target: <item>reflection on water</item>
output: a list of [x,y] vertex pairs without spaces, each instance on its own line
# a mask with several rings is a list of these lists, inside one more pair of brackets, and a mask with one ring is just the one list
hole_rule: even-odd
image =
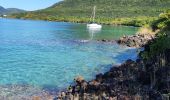
[[101,32],[102,29],[100,28],[87,28],[88,32],[89,32],[89,36],[90,36],[89,40],[93,40],[93,39],[97,33]]
[[96,39],[96,36],[98,33],[99,35],[102,29],[100,28],[91,28],[87,27],[86,31],[87,29],[87,33],[85,33],[89,36],[88,37],[87,39],[76,40],[76,41],[86,43],[84,42],[89,42]]

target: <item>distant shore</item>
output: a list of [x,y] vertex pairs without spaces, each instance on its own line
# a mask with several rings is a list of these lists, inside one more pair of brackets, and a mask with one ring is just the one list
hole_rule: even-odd
[[[143,16],[139,16],[141,17],[127,18],[96,18],[95,22],[100,24],[107,25],[118,25],[129,26],[140,27],[146,24],[150,24],[153,20],[157,19],[157,17],[151,17]],[[61,17],[51,18],[40,18],[24,17],[18,17],[11,15],[8,16],[3,18],[8,18],[19,19],[28,20],[26,19],[31,20],[41,20],[48,21],[61,22],[65,22],[80,23],[89,23],[89,18],[84,17],[76,18],[69,17],[69,16],[65,18]]]

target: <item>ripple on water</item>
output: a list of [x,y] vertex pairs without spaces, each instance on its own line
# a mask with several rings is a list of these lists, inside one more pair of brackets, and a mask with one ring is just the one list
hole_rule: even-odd
[[51,98],[55,98],[56,94],[56,92],[52,91],[47,91],[37,87],[33,87],[28,85],[4,85],[2,86],[1,84],[0,89],[0,100],[31,100],[35,99],[38,100],[36,99],[41,100],[47,100]]
[[[129,34],[133,34],[136,32],[136,28],[119,26],[112,27],[110,26],[103,26],[101,32],[97,33],[91,35],[86,29],[86,26],[82,24],[64,23],[52,22],[36,21],[16,20],[4,19],[0,19],[0,77],[0,95],[3,99],[3,96],[9,98],[18,97],[22,98],[26,97],[31,97],[35,95],[39,95],[48,94],[57,89],[61,89],[69,85],[73,82],[74,77],[81,75],[87,80],[94,78],[96,74],[107,71],[111,66],[113,64],[119,64],[130,58],[133,59],[137,58],[136,50],[130,48],[122,47],[116,44],[97,42],[94,40],[105,39],[114,39],[121,36],[125,33]],[[18,84],[16,85],[6,85],[8,84]],[[23,84],[25,85],[18,85]]]

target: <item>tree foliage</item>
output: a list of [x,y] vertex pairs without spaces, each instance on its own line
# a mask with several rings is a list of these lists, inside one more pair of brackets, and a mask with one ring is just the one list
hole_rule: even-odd
[[170,11],[166,11],[165,13],[161,13],[159,17],[159,19],[154,21],[151,26],[153,29],[154,30],[161,30],[157,33],[157,37],[149,46],[149,50],[145,51],[142,55],[143,58],[147,58],[147,59],[151,57],[154,57],[156,55],[162,54],[164,53],[166,49],[170,49]]
[[92,10],[94,5],[97,6],[96,15],[96,22],[100,23],[111,24],[121,24],[130,25],[141,26],[149,23],[156,19],[154,18],[157,16],[162,12],[168,9],[170,9],[169,4],[170,6],[170,0],[64,0],[60,2],[59,2],[48,8],[41,10],[30,12],[18,14],[14,14],[10,17],[17,18],[25,18],[34,19],[58,21],[62,21],[79,22],[88,22],[91,16]]

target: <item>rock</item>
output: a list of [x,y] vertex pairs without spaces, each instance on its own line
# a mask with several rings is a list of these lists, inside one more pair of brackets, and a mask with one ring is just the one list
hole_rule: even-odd
[[42,99],[38,96],[35,96],[34,98],[33,96],[33,100],[40,100]]
[[114,43],[117,41],[113,40],[102,39],[100,40],[96,40],[100,42],[101,42]]
[[74,100],[79,100],[79,94],[77,92],[74,97]]
[[89,83],[89,84],[94,86],[98,86],[100,83],[94,80],[90,82]]
[[87,93],[84,93],[83,96],[83,100],[89,100],[87,99],[88,97]]
[[82,76],[79,76],[74,79],[78,84],[81,84],[82,81],[83,83],[84,79]]
[[103,99],[106,99],[107,97],[106,93],[105,92],[103,93],[102,94]]
[[88,83],[85,81],[81,83],[81,90],[85,91],[87,89]]
[[103,75],[101,72],[100,74],[96,75],[96,81],[101,82],[102,81]]
[[112,97],[108,100],[118,100],[117,97]]
[[[124,63],[119,66],[114,66],[108,71],[103,74],[101,73],[97,75],[96,74],[96,78],[88,82],[86,82],[82,76],[77,76],[79,77],[75,78],[76,84],[72,86],[70,86],[67,92],[62,92],[59,95],[60,98],[57,100],[110,100],[139,100],[143,99],[150,100],[160,100],[161,95],[159,94],[163,93],[168,94],[170,89],[169,87],[170,85],[170,69],[169,65],[170,59],[170,49],[169,49],[164,52],[165,53],[165,57],[164,57],[167,63],[164,67],[158,67],[155,65],[159,65],[160,61],[159,62],[159,57],[158,55],[157,59],[152,60],[148,60],[138,59],[134,61],[130,59],[128,60]],[[128,42],[134,42],[135,46],[140,45],[142,45],[138,42],[145,42],[145,39],[141,39],[140,37],[144,36],[142,35],[138,35],[136,36],[128,37],[128,38],[124,37]],[[152,83],[154,74],[155,74],[156,82],[155,87],[151,88]],[[133,39],[127,39],[131,37]],[[155,68],[156,66],[156,70],[152,70]],[[149,45],[147,49],[149,50]],[[135,39],[138,38],[139,40]],[[120,42],[124,42],[124,40],[123,41]],[[128,44],[131,45],[133,44]]]
[[72,93],[73,89],[71,85],[68,87],[68,93]]
[[127,45],[125,46],[132,47],[140,47],[144,46],[147,42],[154,39],[154,35],[147,34],[143,35],[141,35],[137,34],[137,35],[130,36],[126,36],[121,38],[118,40],[117,41],[118,44]]
[[100,40],[103,42],[104,42],[108,41],[105,39]]
[[74,96],[72,94],[68,94],[70,95],[67,95],[67,99],[65,100],[74,100]]
[[57,98],[61,98],[62,96],[60,91],[57,95]]
[[165,51],[166,59],[168,61],[166,61],[169,66],[170,64],[170,49],[168,49]]
[[130,66],[134,66],[135,63],[136,62],[130,59],[128,59],[125,63],[125,65]]
[[137,95],[134,96],[134,100],[142,100],[142,97],[141,96],[137,94]]
[[62,92],[61,95],[63,97],[67,96],[66,95],[65,92]]
[[117,40],[118,45],[119,44],[122,44],[121,38],[120,40]]
[[94,94],[92,94],[92,100],[99,100],[99,97]]

